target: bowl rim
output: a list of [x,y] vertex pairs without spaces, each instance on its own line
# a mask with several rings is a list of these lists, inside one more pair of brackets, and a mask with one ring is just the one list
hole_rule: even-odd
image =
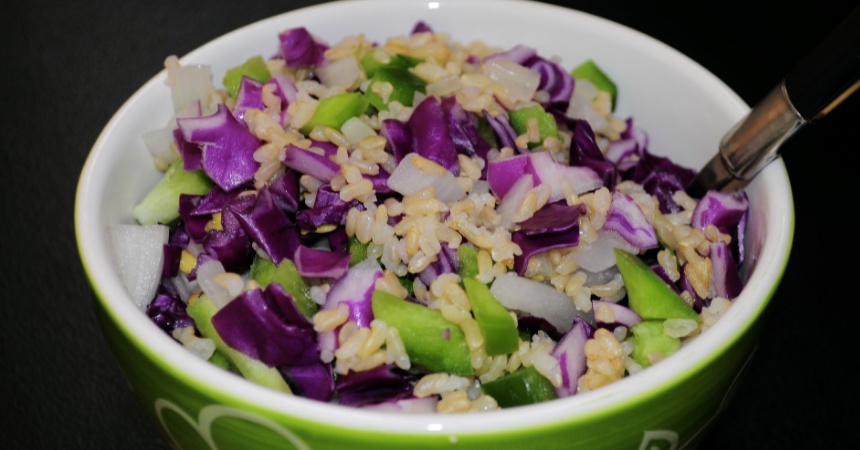
[[[658,394],[685,379],[720,355],[746,332],[767,306],[787,265],[794,229],[794,214],[788,177],[781,159],[770,164],[749,187],[775,199],[766,207],[770,218],[767,230],[773,229],[775,236],[767,235],[757,267],[750,277],[750,282],[727,315],[694,342],[663,362],[658,370],[650,369],[594,391],[542,404],[472,415],[405,415],[343,407],[276,393],[194,358],[149,320],[133,304],[111,271],[110,260],[101,234],[100,187],[106,184],[107,174],[97,170],[108,165],[112,157],[105,144],[125,115],[146,92],[164,79],[163,69],[131,95],[110,119],[96,140],[81,172],[76,193],[74,222],[77,244],[84,269],[97,299],[108,315],[138,348],[184,382],[205,391],[222,402],[251,405],[278,414],[301,416],[301,420],[324,422],[333,427],[388,433],[427,434],[477,434],[555,426],[569,421],[586,420],[594,413],[609,413]],[[636,47],[655,54],[669,63],[679,65],[713,88],[733,106],[739,120],[750,108],[728,87],[696,62],[652,37],[618,23],[574,9],[524,0],[442,0],[443,6],[478,7],[491,4],[496,10],[534,14],[557,14],[630,37]],[[424,1],[370,0],[338,0],[287,12],[252,23],[216,38],[179,59],[184,63],[227,41],[240,37],[254,28],[290,17],[316,17],[332,13],[336,9],[365,7],[369,4],[403,7],[428,4]],[[203,384],[195,374],[204,373],[209,381]]]

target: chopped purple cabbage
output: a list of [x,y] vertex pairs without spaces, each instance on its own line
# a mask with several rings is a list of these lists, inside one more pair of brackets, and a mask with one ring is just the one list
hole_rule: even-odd
[[315,249],[302,245],[300,245],[295,253],[294,260],[295,265],[299,274],[304,277],[337,279],[345,274],[349,266],[351,255],[344,253],[339,253],[328,250]]
[[737,265],[743,264],[745,251],[743,243],[748,219],[749,203],[746,193],[742,191],[731,193],[712,191],[708,191],[697,204],[691,220],[691,226],[702,230],[709,225],[713,225],[722,233],[728,234],[732,239],[732,254]]
[[[243,272],[248,267],[254,254],[251,238],[237,215],[229,208],[224,208],[221,213],[221,229],[214,228],[208,231],[202,240],[203,246],[207,254],[219,260],[226,271]],[[240,197],[230,205],[241,204],[246,199]],[[251,197],[247,200],[254,201]]]
[[567,110],[570,98],[573,92],[574,86],[574,78],[563,68],[557,63],[537,55],[535,55],[525,61],[523,65],[540,74],[540,81],[538,89],[548,94],[548,99],[540,103],[548,111],[558,111],[563,112]]
[[328,156],[316,154],[312,151],[303,149],[293,144],[288,144],[285,150],[283,162],[285,166],[300,173],[309,175],[324,182],[330,182],[340,171],[339,165],[333,161]]
[[439,276],[448,273],[457,273],[459,266],[459,260],[457,250],[449,247],[443,244],[437,260],[429,265],[417,275],[424,285],[428,286]]
[[213,182],[226,191],[231,190],[252,180],[260,165],[252,156],[262,143],[248,130],[244,123],[237,121],[225,104],[219,104],[216,112],[210,116],[183,118],[176,119],[183,140],[196,145],[197,149],[192,145],[179,145],[180,152],[190,152],[182,154],[186,170],[191,170],[188,165],[199,160],[202,169]]
[[620,177],[618,167],[606,158],[597,144],[593,130],[586,120],[566,119],[573,134],[569,152],[569,161],[570,165],[589,167],[595,171],[600,177],[604,185],[608,189],[612,190],[618,182]]
[[313,326],[297,307],[293,298],[277,283],[271,283],[264,289],[256,289],[244,292],[223,306],[212,318],[212,323],[218,334],[227,345],[271,367],[295,367],[318,363],[320,359],[320,352]]
[[456,176],[459,172],[459,164],[457,156],[457,149],[453,140],[442,104],[433,96],[428,96],[416,106],[407,122],[412,138],[412,144],[413,152],[423,157],[431,160],[446,168]]
[[517,134],[507,117],[501,114],[491,115],[488,111],[484,110],[483,115],[493,130],[500,144],[499,148],[506,147],[522,152],[526,150],[518,146],[516,142]]
[[287,367],[279,367],[282,372],[289,381],[296,394],[308,398],[319,401],[326,402],[330,401],[334,392],[335,387],[333,371],[331,365],[319,362],[306,365]]
[[184,246],[168,243],[163,246],[163,259],[164,263],[162,269],[161,278],[164,279],[172,278],[178,274],[181,256]]
[[739,271],[728,245],[723,241],[718,241],[710,244],[710,252],[709,256],[712,263],[713,279],[716,295],[728,299],[733,299],[739,295],[742,289],[743,284],[739,276]]
[[157,289],[156,295],[152,302],[147,306],[146,313],[149,318],[164,331],[170,333],[175,329],[193,325],[193,322],[186,312],[186,305],[167,282],[162,282]]
[[261,188],[255,196],[248,196],[255,200],[240,205],[231,204],[229,208],[256,245],[260,247],[274,262],[279,263],[285,259],[292,259],[301,241],[299,233],[291,219],[276,206],[268,188]]
[[296,27],[282,32],[278,34],[280,45],[280,55],[289,67],[310,66],[316,66],[325,62],[324,52],[329,48],[326,44],[314,38],[306,28],[302,27]]
[[641,208],[633,201],[632,197],[618,191],[614,191],[604,225],[602,230],[613,231],[629,243],[642,251],[658,247],[656,231],[645,215]]
[[352,372],[338,377],[335,386],[338,393],[336,400],[338,404],[355,407],[381,403],[389,401],[412,398],[413,384],[418,380],[417,376],[392,365],[383,365],[364,372]]
[[649,194],[656,197],[659,201],[661,212],[665,214],[679,212],[682,208],[673,200],[673,195],[678,191],[683,191],[695,175],[695,170],[679,166],[667,158],[654,155],[646,149],[642,149],[641,159],[636,165],[627,171],[622,173],[622,179],[630,180],[642,185]]
[[514,267],[519,275],[524,275],[528,267],[529,260],[536,255],[553,249],[577,246],[579,239],[579,218],[585,211],[585,206],[581,204],[570,206],[563,202],[557,202],[546,205],[535,213],[532,217],[521,223],[521,229],[512,233],[512,241],[521,247],[522,254],[514,257]]
[[232,113],[239,121],[244,121],[244,115],[247,110],[252,109],[263,110],[265,107],[262,97],[262,93],[263,83],[247,76],[243,76],[238,89],[234,105],[232,109]]
[[555,389],[557,393],[561,398],[576,394],[578,387],[578,380],[587,371],[585,349],[585,342],[593,336],[594,328],[584,320],[576,317],[572,327],[556,345],[552,352],[552,356],[556,358],[561,368],[562,382],[561,386]]
[[269,185],[269,190],[272,195],[273,202],[285,213],[295,213],[298,211],[301,199],[300,194],[299,175],[293,170],[287,169],[284,174]]

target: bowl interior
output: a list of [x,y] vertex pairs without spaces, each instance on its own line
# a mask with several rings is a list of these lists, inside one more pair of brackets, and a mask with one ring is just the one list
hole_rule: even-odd
[[[699,339],[659,365],[597,391],[532,407],[528,414],[521,410],[463,417],[416,416],[389,416],[379,422],[379,414],[322,404],[302,399],[277,395],[193,358],[132,304],[112,266],[103,234],[108,224],[131,223],[131,208],[160,177],[140,137],[144,132],[164,126],[172,115],[170,95],[163,70],[133,94],[106,126],[91,151],[81,176],[76,201],[76,233],[81,256],[93,287],[112,320],[116,321],[146,353],[180,376],[193,380],[198,372],[211,382],[205,388],[224,398],[242,398],[279,412],[301,409],[308,420],[340,421],[361,428],[425,433],[432,426],[454,431],[491,430],[535,426],[560,415],[586,415],[596,410],[611,411],[703,366],[749,327],[767,304],[785,267],[793,231],[793,210],[788,179],[781,160],[769,165],[748,188],[752,207],[748,240],[748,284],[728,315]],[[696,63],[658,41],[624,26],[584,13],[540,3],[514,0],[439,1],[349,0],[294,11],[238,29],[181,57],[182,64],[210,64],[216,86],[227,69],[254,55],[268,56],[276,52],[278,31],[301,25],[331,45],[348,35],[359,34],[380,42],[396,35],[407,34],[418,19],[459,42],[480,40],[503,49],[519,44],[535,47],[542,56],[556,56],[567,69],[590,57],[599,63],[620,87],[616,115],[631,118],[649,134],[649,150],[692,168],[699,168],[715,153],[720,137],[750,109],[729,87]]]

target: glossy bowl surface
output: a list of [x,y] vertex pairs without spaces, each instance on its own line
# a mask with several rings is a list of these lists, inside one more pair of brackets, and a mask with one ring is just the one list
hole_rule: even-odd
[[[274,393],[192,357],[133,305],[114,270],[103,234],[108,224],[131,223],[131,208],[159,178],[140,136],[146,131],[162,127],[173,113],[163,70],[133,94],[111,119],[95,143],[81,175],[77,192],[75,226],[80,254],[94,293],[94,306],[108,342],[141,405],[174,447],[184,449],[252,449],[275,448],[316,449],[368,448],[381,449],[457,447],[462,448],[656,448],[677,449],[694,447],[725,405],[753,352],[762,326],[759,320],[785,271],[794,231],[794,212],[789,181],[782,161],[771,163],[747,189],[752,209],[746,237],[748,256],[744,272],[749,281],[728,314],[703,335],[671,357],[641,373],[592,392],[543,404],[490,413],[461,415],[402,415],[345,408]],[[646,35],[613,22],[578,11],[524,0],[346,0],[293,11],[252,24],[208,43],[181,58],[182,64],[210,64],[214,80],[252,55],[275,53],[278,31],[301,25],[333,45],[345,36],[361,33],[377,42],[408,32],[418,19],[459,42],[478,40],[505,48],[521,43],[536,48],[542,56],[558,56],[566,68],[593,57],[619,85],[617,116],[631,116],[650,136],[649,150],[692,168],[701,167],[714,153],[720,137],[750,109],[732,90],[694,61]]]

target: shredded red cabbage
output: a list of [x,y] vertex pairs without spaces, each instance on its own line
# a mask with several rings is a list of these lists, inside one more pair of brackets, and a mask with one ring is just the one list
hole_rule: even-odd
[[223,306],[212,318],[212,323],[219,335],[227,345],[272,367],[297,367],[320,363],[320,353],[312,323],[298,309],[292,297],[277,283],[271,283],[264,289],[256,289],[244,292]]
[[280,55],[285,61],[287,65],[295,67],[302,66],[314,66],[322,64],[326,61],[324,54],[328,47],[325,43],[314,38],[306,28],[302,27],[297,27],[280,32],[278,36],[280,43]]
[[197,145],[197,152],[189,145],[179,146],[181,152],[191,152],[182,154],[186,170],[194,170],[188,165],[195,161],[200,161],[201,167],[212,181],[227,192],[252,180],[260,165],[252,156],[262,143],[247,129],[244,123],[237,121],[225,104],[219,104],[216,112],[210,116],[182,118],[175,119],[184,141]]

